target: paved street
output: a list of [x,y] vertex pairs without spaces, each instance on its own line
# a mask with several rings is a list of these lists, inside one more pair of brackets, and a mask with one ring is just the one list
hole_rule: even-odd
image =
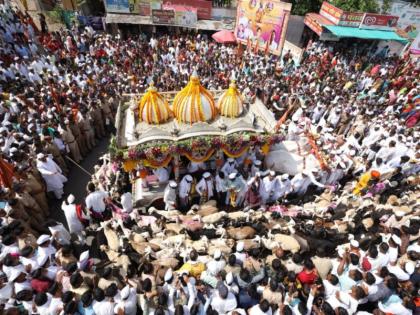
[[[90,178],[87,174],[78,167],[74,165],[72,166],[70,165],[71,168],[67,183],[66,183],[64,191],[65,193],[63,198],[67,198],[68,194],[72,193],[76,198],[76,203],[78,204],[82,203],[86,195],[86,186]],[[95,165],[99,157],[108,151],[109,137],[106,137],[100,141],[96,147],[90,152],[88,156],[83,159],[81,166],[87,170],[88,172],[92,173]],[[61,205],[62,201],[52,200],[50,203],[51,214],[52,218],[61,222],[67,227],[63,213],[61,209]]]

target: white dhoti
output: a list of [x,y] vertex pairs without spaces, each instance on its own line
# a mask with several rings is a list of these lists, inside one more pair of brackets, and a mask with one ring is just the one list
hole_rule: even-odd
[[83,225],[80,221],[77,215],[76,205],[74,204],[67,204],[63,203],[61,207],[63,211],[66,218],[67,223],[69,230],[70,233],[78,234],[82,232],[84,230],[84,226]]
[[67,178],[63,175],[62,176],[62,171],[58,165],[49,157],[47,157],[46,161],[37,160],[37,167],[45,181],[47,186],[47,192],[54,192],[57,199],[62,199],[64,183],[67,182]]

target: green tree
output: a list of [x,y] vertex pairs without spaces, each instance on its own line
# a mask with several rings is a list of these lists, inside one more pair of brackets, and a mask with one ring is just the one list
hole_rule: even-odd
[[294,15],[299,15],[303,16],[307,13],[314,12],[319,12],[319,10],[321,6],[323,1],[321,0],[292,0],[290,1],[286,1],[292,3],[292,12],[290,12]]
[[380,7],[379,6],[377,1],[375,0],[331,0],[330,3],[339,8],[346,11],[355,12],[364,12],[375,13],[379,12]]
[[382,2],[381,13],[385,14],[388,13],[391,8],[391,6],[392,0],[383,0]]

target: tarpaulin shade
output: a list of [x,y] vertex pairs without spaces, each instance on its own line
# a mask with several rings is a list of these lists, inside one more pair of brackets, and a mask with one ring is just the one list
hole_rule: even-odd
[[236,38],[234,34],[230,31],[226,30],[222,30],[218,32],[217,32],[212,35],[212,38],[219,43],[232,43],[236,42]]
[[367,29],[360,29],[356,28],[339,26],[331,25],[324,25],[322,26],[331,32],[336,36],[341,37],[358,38],[365,39],[388,40],[393,40],[406,43],[408,40],[399,36],[398,34],[392,31],[373,30]]

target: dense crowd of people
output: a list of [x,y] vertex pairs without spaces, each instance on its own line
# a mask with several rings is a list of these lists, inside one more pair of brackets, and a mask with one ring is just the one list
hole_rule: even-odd
[[[169,35],[123,39],[118,35],[99,34],[88,28],[49,33],[45,22],[40,33],[29,16],[3,3],[0,7],[0,122],[1,173],[0,226],[0,308],[3,314],[95,314],[99,315],[124,314],[361,314],[418,314],[420,305],[419,260],[419,129],[419,64],[408,57],[389,56],[365,44],[354,46],[316,42],[308,46],[298,66],[288,52],[282,58],[258,54],[215,43],[203,34]],[[180,90],[186,83],[194,68],[207,89],[226,89],[233,72],[239,88],[250,104],[259,96],[279,121],[278,129],[290,140],[306,146],[308,137],[313,139],[321,167],[293,175],[277,173],[266,164],[260,147],[237,159],[228,158],[217,172],[204,164],[191,163],[179,184],[167,168],[153,171],[160,181],[168,183],[164,198],[166,210],[153,208],[139,209],[133,203],[131,192],[135,175],[124,172],[121,162],[103,156],[97,164],[84,201],[63,193],[69,171],[89,153],[99,140],[114,131],[113,122],[122,93],[143,93],[152,80],[160,91]],[[63,211],[66,225],[51,219],[52,211]],[[63,199],[61,209],[51,209],[51,199]]]

